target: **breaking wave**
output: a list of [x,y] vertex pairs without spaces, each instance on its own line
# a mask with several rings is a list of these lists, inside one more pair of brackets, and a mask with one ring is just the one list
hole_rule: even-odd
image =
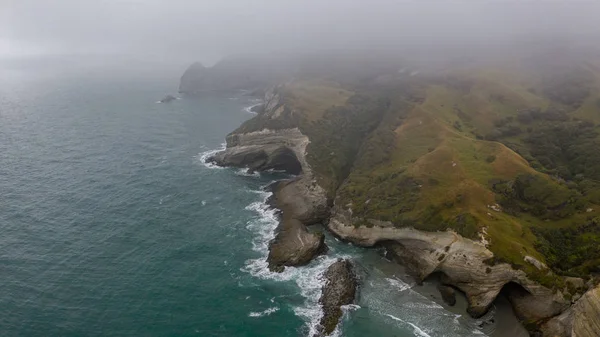
[[386,316],[387,316],[394,320],[401,322],[410,326],[413,328],[413,332],[416,336],[423,337],[431,337],[429,334],[422,329],[416,325],[410,322],[401,319],[397,317],[390,314],[386,314]]
[[[324,284],[323,274],[329,266],[339,258],[348,257],[339,255],[333,256],[322,255],[317,257],[307,266],[295,267],[286,267],[282,273],[271,272],[268,268],[267,260],[269,242],[274,238],[278,223],[277,210],[269,207],[266,201],[273,193],[261,191],[259,193],[263,196],[263,200],[249,204],[246,209],[256,212],[258,217],[248,222],[247,228],[255,234],[252,243],[253,250],[260,254],[258,258],[247,260],[242,270],[257,278],[273,280],[283,282],[295,282],[299,289],[302,296],[305,300],[303,304],[293,308],[294,313],[306,322],[306,335],[313,336],[317,334],[319,323],[323,313],[318,302],[321,295],[321,290]],[[355,309],[359,306],[348,306],[346,310]],[[340,335],[338,332],[332,336]]]
[[253,108],[259,106],[263,104],[261,100],[260,102],[243,108],[243,111],[252,114],[257,114],[253,111],[252,110]]
[[197,156],[198,159],[205,167],[213,169],[220,169],[224,168],[215,164],[208,161],[208,158],[213,155],[226,149],[226,143],[222,143],[220,147],[221,148],[209,150],[199,153]]

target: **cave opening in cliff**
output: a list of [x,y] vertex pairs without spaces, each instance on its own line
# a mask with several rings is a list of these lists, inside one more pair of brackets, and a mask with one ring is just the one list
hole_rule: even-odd
[[507,301],[510,305],[516,317],[520,320],[526,319],[520,315],[517,307],[518,303],[522,303],[528,300],[533,297],[530,292],[526,289],[520,284],[516,282],[510,281],[503,286],[500,292],[494,301],[495,306],[502,301]]

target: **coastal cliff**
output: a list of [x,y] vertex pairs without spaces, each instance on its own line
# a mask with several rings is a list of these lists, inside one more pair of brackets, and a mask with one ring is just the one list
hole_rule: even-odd
[[[350,85],[328,78],[288,79],[265,90],[263,109],[227,137],[227,148],[209,159],[219,165],[241,167],[254,171],[282,170],[297,176],[273,185],[271,204],[281,210],[279,226],[269,248],[268,263],[271,271],[282,271],[285,267],[306,264],[315,256],[326,251],[323,234],[311,232],[309,225],[321,223],[337,237],[363,247],[385,246],[390,258],[406,266],[420,282],[432,275],[440,275],[441,283],[466,294],[470,316],[483,316],[501,293],[507,296],[520,320],[531,333],[543,336],[576,336],[574,326],[581,331],[592,329],[594,320],[574,320],[575,316],[595,315],[593,279],[588,273],[595,268],[596,247],[583,244],[591,253],[588,261],[576,255],[581,247],[559,240],[561,232],[578,242],[580,233],[590,233],[585,240],[595,240],[598,208],[590,194],[536,169],[542,159],[529,154],[539,150],[531,140],[537,129],[547,132],[547,125],[555,122],[555,110],[537,113],[533,107],[523,111],[534,119],[517,121],[530,126],[530,136],[515,146],[515,130],[509,143],[500,136],[480,136],[488,128],[488,119],[500,120],[497,125],[514,124],[516,119],[483,115],[472,107],[487,104],[478,100],[480,95],[502,96],[499,104],[509,104],[512,93],[499,86],[473,84],[474,78],[464,79],[414,76],[415,72],[403,70],[392,75],[378,73]],[[551,97],[529,95],[518,103],[524,106],[539,105],[542,100],[553,102]],[[560,121],[570,117],[562,112]],[[566,269],[572,277],[561,276]],[[560,252],[552,245],[561,245]]]
[[371,227],[353,225],[354,221],[348,212],[336,210],[328,225],[330,231],[341,238],[363,247],[372,247],[381,243],[388,249],[388,256],[406,266],[418,280],[422,281],[434,273],[442,273],[441,282],[456,288],[466,295],[468,302],[468,312],[474,317],[480,317],[485,314],[502,289],[509,284],[518,285],[518,290],[522,290],[522,298],[517,298],[516,293],[508,293],[509,299],[513,302],[517,315],[525,320],[534,321],[557,315],[569,306],[570,302],[564,299],[562,295],[538,284],[529,279],[523,271],[514,269],[508,264],[490,265],[487,261],[493,258],[493,253],[480,242],[467,239],[452,231],[438,232],[425,232],[409,228],[396,228],[390,223],[371,220]]
[[600,286],[589,291],[576,302],[572,307],[545,323],[542,327],[543,335],[552,337],[559,336],[596,337],[600,331]]
[[[274,271],[282,271],[285,266],[294,266],[306,264],[316,255],[326,250],[323,234],[312,233],[305,227],[324,221],[328,216],[329,212],[325,192],[316,182],[309,165],[306,160],[306,150],[309,140],[298,128],[273,130],[265,129],[258,131],[243,133],[233,133],[227,136],[227,146],[225,150],[216,154],[208,160],[222,166],[244,167],[254,171],[277,170],[300,176],[294,178],[278,182],[271,187],[273,192],[272,205],[281,210],[281,217],[275,239],[270,243],[268,259],[269,268]],[[278,95],[271,90],[266,93],[264,114],[268,116],[280,107]]]

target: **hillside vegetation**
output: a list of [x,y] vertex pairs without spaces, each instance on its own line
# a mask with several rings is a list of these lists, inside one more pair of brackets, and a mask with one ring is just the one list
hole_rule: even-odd
[[583,276],[600,272],[600,115],[600,69],[589,63],[540,63],[533,66],[524,61],[473,67],[456,67],[421,73],[397,69],[337,81],[335,73],[292,81],[278,89],[283,101],[277,116],[261,114],[244,124],[236,133],[271,128],[299,127],[310,139],[307,158],[319,181],[338,206],[351,209],[357,226],[372,226],[368,219],[388,221],[399,227],[408,226],[430,231],[451,229],[468,238],[486,241],[496,258],[489,263],[507,262],[526,271],[533,278],[549,286],[558,286],[556,278],[523,261],[526,255],[547,263],[557,274]]

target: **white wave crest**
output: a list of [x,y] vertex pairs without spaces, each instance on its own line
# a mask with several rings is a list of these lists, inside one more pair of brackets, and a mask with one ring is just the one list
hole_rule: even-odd
[[398,279],[386,278],[386,281],[396,288],[398,288],[399,291],[403,291],[411,288],[411,285],[404,282]]
[[226,148],[226,143],[222,143],[220,148],[205,151],[198,154],[198,159],[205,167],[213,169],[221,169],[224,167],[221,167],[213,163],[207,161],[208,158],[217,153],[225,150]]
[[440,305],[432,301],[431,302],[423,303],[416,302],[412,303],[407,303],[403,304],[403,306],[408,308],[415,309],[443,309],[443,306]]
[[275,312],[279,311],[279,307],[271,307],[273,308],[269,308],[261,312],[250,312],[248,316],[251,317],[259,317],[268,316]]
[[432,337],[420,328],[411,322],[405,321],[395,316],[388,314],[385,315],[395,320],[409,325],[413,328],[413,333],[418,336],[421,337]]
[[243,111],[252,114],[257,114],[251,110],[253,109],[253,108],[263,104],[262,101],[260,102],[243,108]]
[[349,304],[347,305],[342,305],[341,308],[343,310],[351,311],[360,309],[361,307],[360,305],[354,304]]
[[251,173],[249,173],[250,169],[248,168],[239,168],[235,173],[236,175],[254,177],[260,177],[260,173],[257,171],[255,171]]

